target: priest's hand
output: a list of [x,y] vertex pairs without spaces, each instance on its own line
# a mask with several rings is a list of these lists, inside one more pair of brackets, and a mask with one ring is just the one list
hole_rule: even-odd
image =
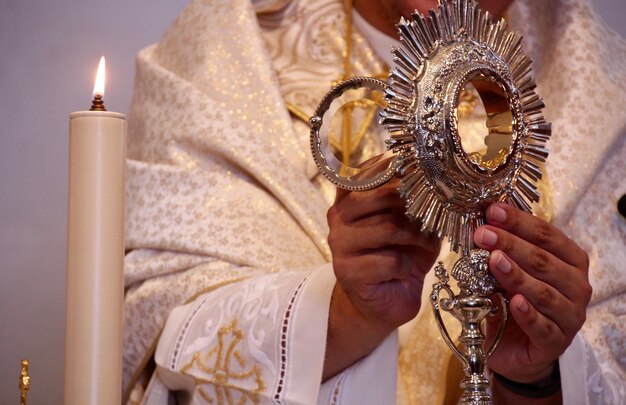
[[[473,239],[478,246],[491,252],[489,267],[510,300],[510,318],[500,344],[488,362],[490,369],[511,380],[522,383],[541,383],[551,376],[554,363],[567,348],[585,321],[586,309],[591,297],[592,290],[588,277],[589,258],[586,252],[554,226],[536,217],[504,204],[492,204],[487,211],[487,224],[477,229]],[[488,330],[494,333],[495,327],[492,322]]]
[[405,214],[405,204],[398,192],[399,179],[395,178],[380,187],[365,192],[351,192],[338,189],[335,203],[329,210],[327,216],[330,231],[328,239],[333,258],[333,266],[337,281],[331,301],[326,357],[324,368],[324,378],[330,377],[371,352],[394,329],[415,317],[420,308],[424,277],[431,267],[439,253],[440,243],[435,237],[422,234],[416,224],[409,221]]

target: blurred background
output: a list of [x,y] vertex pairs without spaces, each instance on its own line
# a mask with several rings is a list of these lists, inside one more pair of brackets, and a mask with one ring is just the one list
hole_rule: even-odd
[[[140,49],[157,41],[186,4],[188,0],[135,0],[131,1],[109,0],[105,2],[70,0],[41,1],[29,0],[0,0],[0,404],[19,404],[18,376],[22,357],[30,360],[31,388],[28,395],[29,405],[63,403],[67,204],[68,113],[88,109],[91,102],[94,77],[100,55],[105,55],[107,60],[106,106],[111,111],[127,113],[130,104],[134,72],[134,57]],[[596,9],[609,25],[626,37],[626,3],[622,0],[592,0]]]

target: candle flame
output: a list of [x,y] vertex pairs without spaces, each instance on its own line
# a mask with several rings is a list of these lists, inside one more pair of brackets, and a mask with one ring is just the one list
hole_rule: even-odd
[[93,92],[94,97],[98,96],[102,97],[104,96],[105,80],[105,59],[103,55],[100,60],[95,81]]

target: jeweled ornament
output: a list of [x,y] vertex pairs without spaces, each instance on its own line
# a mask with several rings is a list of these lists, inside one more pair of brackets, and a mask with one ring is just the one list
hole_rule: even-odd
[[[549,155],[544,146],[551,134],[551,126],[543,116],[544,103],[537,94],[530,60],[522,50],[522,35],[508,30],[505,19],[494,20],[489,13],[481,10],[475,0],[440,0],[439,7],[425,16],[416,12],[410,20],[402,19],[397,26],[402,47],[392,49],[395,64],[390,73],[388,83],[374,78],[356,77],[340,83],[326,94],[311,121],[311,144],[313,156],[321,172],[338,187],[356,191],[367,190],[381,185],[397,173],[401,174],[399,193],[406,201],[406,213],[422,231],[449,240],[451,249],[462,255],[451,271],[461,291],[455,294],[449,285],[448,273],[440,262],[435,269],[439,282],[432,287],[431,304],[445,341],[464,366],[466,377],[461,383],[464,392],[460,404],[492,404],[485,369],[487,360],[498,344],[504,328],[508,311],[505,297],[498,291],[495,280],[488,271],[489,252],[473,248],[473,232],[485,222],[485,210],[492,202],[504,202],[528,212],[540,196],[536,184],[542,177],[540,166]],[[333,156],[328,145],[328,115],[339,109],[333,104],[341,101],[345,93],[363,88],[384,91],[387,104],[381,112],[381,123],[390,135],[386,145],[393,155],[371,160],[358,167],[347,167]],[[484,108],[485,124],[484,148],[473,150],[460,123],[459,107],[466,92],[477,93]],[[485,317],[501,312],[501,326],[490,346],[483,349],[485,338],[481,325]],[[448,334],[440,310],[450,312],[461,324],[460,348],[456,346]],[[439,298],[443,290],[448,297]]]

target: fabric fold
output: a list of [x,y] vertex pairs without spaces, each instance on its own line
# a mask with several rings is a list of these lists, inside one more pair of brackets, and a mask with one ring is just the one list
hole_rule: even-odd
[[316,402],[322,373],[329,303],[335,279],[327,265],[313,272],[288,272],[253,278],[200,296],[190,304],[178,307],[172,311],[159,341],[155,356],[157,375],[147,393],[148,397],[163,392],[163,386],[172,391],[178,391],[176,396],[186,403],[220,403],[226,398],[233,403],[250,400],[255,403],[311,404]]

